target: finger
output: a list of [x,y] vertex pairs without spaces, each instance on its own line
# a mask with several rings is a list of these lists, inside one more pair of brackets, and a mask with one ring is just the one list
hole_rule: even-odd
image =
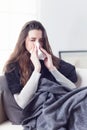
[[35,48],[35,53],[38,54],[38,50],[36,45],[35,47],[34,50]]
[[46,55],[48,55],[48,53],[45,49],[41,48],[39,49]]
[[30,54],[34,53],[33,52],[33,47],[30,51]]
[[31,55],[33,52],[36,52],[36,49],[34,45],[30,51]]

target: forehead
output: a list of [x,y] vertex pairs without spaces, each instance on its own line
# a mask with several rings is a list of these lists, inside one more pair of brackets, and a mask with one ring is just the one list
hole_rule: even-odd
[[41,38],[42,38],[42,31],[40,30],[35,30],[37,29],[33,30],[30,30],[28,33],[29,38],[30,37]]

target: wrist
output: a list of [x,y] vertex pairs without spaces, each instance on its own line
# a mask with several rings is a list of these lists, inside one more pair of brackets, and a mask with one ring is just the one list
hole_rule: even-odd
[[35,71],[40,73],[41,70],[42,69],[37,67],[34,69]]
[[56,70],[56,68],[57,67],[53,66],[49,68],[49,72],[50,71]]

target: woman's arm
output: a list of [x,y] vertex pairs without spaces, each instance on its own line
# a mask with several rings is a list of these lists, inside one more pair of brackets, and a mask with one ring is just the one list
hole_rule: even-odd
[[74,88],[76,88],[75,84],[72,82],[62,74],[56,69],[56,67],[53,68],[55,69],[50,70],[50,71],[57,81],[61,83],[63,85],[73,89]]
[[26,86],[21,86],[20,82],[20,78],[19,69],[20,69],[18,64],[16,63],[17,64],[13,64],[14,68],[12,72],[6,74],[7,79],[9,87],[12,93],[13,94],[16,101],[18,105],[22,108],[24,108],[30,101],[32,97],[36,91],[38,86],[38,82],[41,74],[40,75],[41,65],[39,59],[37,55],[37,49],[38,48],[34,47],[32,53],[31,52],[31,56],[30,58],[32,62],[34,67],[34,71],[33,71],[31,76],[25,85]]
[[41,47],[42,52],[46,55],[46,57],[44,61],[45,66],[48,68],[48,69],[53,75],[56,79],[58,81],[63,85],[67,86],[68,87],[75,88],[75,87],[74,83],[71,82],[76,82],[77,81],[77,77],[75,71],[74,67],[75,68],[73,65],[72,65],[68,63],[63,61],[64,60],[60,60],[59,68],[59,72],[53,64],[52,57],[47,51],[42,48]]
[[21,108],[25,108],[25,107],[29,102],[36,91],[38,86],[38,82],[41,74],[38,72],[34,71],[31,76],[29,80],[28,80],[26,84],[23,88],[20,93],[14,94],[14,97],[17,103]]
[[37,71],[35,70],[34,70],[30,78],[27,82],[25,86],[24,87],[20,84],[20,80],[19,67],[17,63],[15,63],[11,65],[12,67],[12,71],[8,72],[5,73],[6,79],[7,79],[8,87],[10,90],[12,94],[13,95],[14,95],[15,100],[20,107],[23,108],[28,104],[31,98],[34,94],[36,91],[38,86],[38,82],[41,74]]

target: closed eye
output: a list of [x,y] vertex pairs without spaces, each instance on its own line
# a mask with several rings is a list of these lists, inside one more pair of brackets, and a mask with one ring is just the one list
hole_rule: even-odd
[[31,39],[30,41],[35,41],[35,39]]

